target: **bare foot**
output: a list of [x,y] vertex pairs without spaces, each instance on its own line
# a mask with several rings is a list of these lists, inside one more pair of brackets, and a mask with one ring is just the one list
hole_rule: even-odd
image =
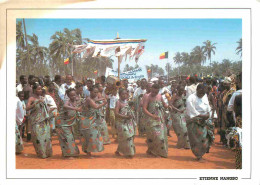
[[87,157],[92,159],[93,157],[91,154],[91,152],[87,152],[86,155]]
[[128,156],[125,157],[131,159],[135,156],[130,155]]

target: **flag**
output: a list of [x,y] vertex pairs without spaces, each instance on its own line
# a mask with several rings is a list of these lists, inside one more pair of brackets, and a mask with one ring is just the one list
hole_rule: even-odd
[[160,59],[164,59],[168,58],[168,52],[165,52],[161,54],[159,58]]
[[64,62],[65,65],[70,63],[70,61],[68,57]]

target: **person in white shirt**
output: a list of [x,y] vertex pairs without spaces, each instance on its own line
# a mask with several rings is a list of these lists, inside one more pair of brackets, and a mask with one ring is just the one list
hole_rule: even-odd
[[111,129],[112,136],[114,139],[117,134],[117,131],[115,119],[115,111],[116,103],[119,99],[119,96],[117,92],[118,91],[114,91],[113,94],[109,94],[108,96],[109,102],[109,107],[110,105],[109,110],[110,113],[109,118],[109,123],[110,121]]
[[71,88],[75,88],[75,83],[72,82],[72,77],[71,75],[67,75],[66,78],[66,83],[62,84],[59,89],[58,93],[61,99],[65,102],[69,100],[68,96],[65,94],[66,90],[67,90]]
[[209,152],[209,147],[210,149],[211,144],[214,140],[214,136],[213,131],[214,127],[212,123],[212,120],[209,118],[211,109],[209,103],[207,96],[205,92],[205,88],[203,84],[199,84],[196,89],[196,93],[190,95],[187,100],[186,103],[186,118],[188,133],[189,140],[192,152],[196,156],[198,160],[200,160],[204,154]]
[[133,87],[134,91],[135,92],[137,88],[138,88],[136,83],[133,83]]
[[26,76],[25,75],[21,75],[20,78],[20,83],[21,84],[17,85],[16,90],[16,95],[18,95],[18,92],[23,91],[23,87],[28,84],[28,80]]
[[24,148],[23,147],[23,141],[21,136],[21,132],[19,128],[20,127],[22,126],[25,114],[26,114],[26,109],[25,104],[23,100],[24,94],[21,90],[18,94],[19,98],[17,96],[16,99],[17,103],[16,104],[16,123],[15,127],[16,141],[16,152],[17,154],[22,152]]
[[142,95],[140,94],[145,94],[146,92],[146,87],[147,83],[146,79],[142,79],[141,82],[140,87],[135,90],[133,96],[133,98],[137,98],[135,97]]
[[50,95],[46,94],[46,93],[45,89],[42,89],[42,95],[44,98],[44,102],[45,102],[47,106],[47,110],[49,114],[50,115],[52,116],[53,115],[52,119],[51,117],[50,120],[50,127],[52,131],[55,129],[55,117],[57,114],[57,106],[54,100]]
[[83,86],[83,92],[84,98],[86,98],[90,96],[90,91],[89,90],[92,86],[93,88],[93,81],[90,79],[89,78],[86,82],[86,84],[87,85]]
[[186,93],[186,98],[187,98],[192,94],[196,92],[196,90],[197,86],[195,77],[190,77],[189,80],[189,84],[191,85],[187,86]]

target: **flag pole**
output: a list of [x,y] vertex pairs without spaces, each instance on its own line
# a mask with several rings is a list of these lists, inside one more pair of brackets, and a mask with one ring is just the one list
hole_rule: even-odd
[[169,57],[169,53],[168,51],[167,64],[167,71],[168,69],[167,74],[167,83],[169,83],[169,62],[168,61]]

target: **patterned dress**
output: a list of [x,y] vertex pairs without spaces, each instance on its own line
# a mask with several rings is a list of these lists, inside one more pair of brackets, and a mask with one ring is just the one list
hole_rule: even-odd
[[213,130],[214,128],[212,124],[212,119],[204,120],[200,118],[196,117],[195,117],[191,119],[187,119],[187,123],[188,135],[191,148],[192,151],[194,155],[198,158],[200,158],[206,153],[213,142],[214,141],[214,137]]
[[[105,120],[105,116],[104,113],[106,108],[104,107],[106,106],[104,106],[100,108],[98,112],[99,112],[100,117],[101,118],[96,121],[100,122],[98,124],[100,125],[101,129],[101,131],[100,129],[103,139],[103,143],[104,145],[112,143],[111,142],[109,136],[107,124]],[[102,102],[104,101],[98,101],[95,103],[100,104],[104,103]]]
[[[183,148],[187,149],[190,148],[189,140],[188,135],[186,123],[185,114],[184,112],[182,113],[176,111],[172,111],[171,114],[171,115],[173,122],[173,127],[174,131],[178,138],[177,147],[178,148]],[[179,98],[174,101],[173,106],[182,111],[183,110],[185,110],[185,106],[183,98],[184,96]]]
[[148,106],[148,111],[153,114],[158,116],[161,120],[155,120],[149,116],[145,115],[146,125],[146,133],[147,139],[148,151],[157,156],[166,157],[168,156],[168,147],[167,130],[164,119],[163,111],[162,102],[156,101],[152,102],[150,102]]
[[124,115],[129,115],[129,114],[133,116],[133,119],[124,119],[117,117],[116,116],[116,121],[118,137],[118,146],[117,151],[121,153],[126,156],[134,156],[135,152],[134,137],[134,114],[132,110],[129,106],[128,104],[119,110],[119,114]]
[[23,145],[23,141],[21,135],[20,137],[20,132],[18,128],[18,127],[17,123],[15,128],[16,138],[16,153],[18,154],[22,152],[24,148]]
[[81,140],[82,144],[82,151],[86,153],[89,152],[100,152],[104,150],[103,142],[103,138],[101,132],[102,128],[103,130],[103,125],[105,121],[103,116],[101,113],[100,109],[96,109],[89,107],[88,109],[83,111],[80,120],[80,126],[79,126],[82,136]]
[[[79,154],[79,150],[75,142],[75,129],[74,131],[75,126],[73,125],[78,124],[79,124],[80,116],[79,112],[75,111],[76,110],[71,110],[63,108],[62,108],[60,112],[61,113],[56,116],[56,131],[58,135],[59,140],[62,152],[62,155],[65,157],[69,157],[78,156]],[[70,106],[73,106],[71,103]]]
[[48,112],[47,111],[47,105],[43,102],[39,102],[39,100],[35,100],[34,102],[36,105],[31,110],[29,120],[31,124],[32,128],[32,140],[37,156],[41,158],[46,158],[52,156],[52,148],[50,131],[49,116]]
[[141,135],[141,136],[145,134],[145,125],[143,121],[143,116],[144,118],[143,112],[142,105],[141,107],[142,97],[138,96],[136,96],[134,100],[135,109],[136,111],[136,116],[135,114],[138,130],[139,135]]

